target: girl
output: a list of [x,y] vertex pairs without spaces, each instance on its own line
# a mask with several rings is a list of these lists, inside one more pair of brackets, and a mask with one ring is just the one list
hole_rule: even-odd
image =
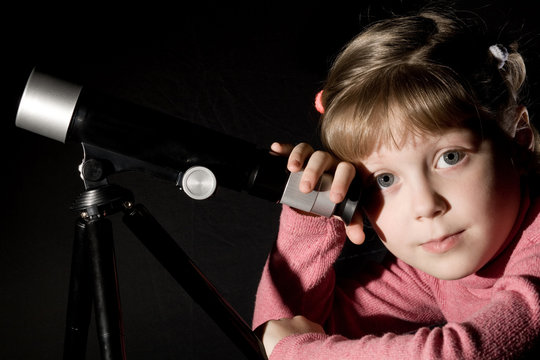
[[[523,61],[514,45],[500,44],[472,25],[435,10],[426,10],[415,16],[398,17],[372,25],[351,41],[335,61],[316,107],[321,111],[321,134],[328,152],[313,150],[307,143],[296,146],[273,144],[273,151],[289,155],[288,169],[295,172],[308,160],[299,189],[308,193],[324,171],[335,170],[330,198],[340,203],[356,172],[363,182],[362,215],[358,211],[349,227],[337,218],[315,217],[284,206],[277,243],[267,261],[257,293],[253,325],[260,334],[270,359],[497,359],[521,357],[531,349],[540,335],[540,207],[534,180],[538,162],[534,152],[535,131],[530,124],[527,109],[521,104],[520,89],[526,77]],[[356,244],[363,243],[362,217],[369,221],[390,253],[381,263],[363,264],[361,271],[348,277],[336,277],[333,267],[347,237]]]

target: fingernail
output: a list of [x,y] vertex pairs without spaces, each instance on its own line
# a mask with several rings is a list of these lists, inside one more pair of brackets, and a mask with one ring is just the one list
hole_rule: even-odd
[[304,180],[303,182],[302,180],[299,186],[301,191],[306,192],[310,192],[311,190],[311,183],[308,181]]
[[289,166],[293,168],[290,170],[296,170],[300,168],[301,166],[300,162],[297,160],[292,160],[289,165]]
[[342,193],[336,192],[330,192],[330,200],[335,203],[338,203],[342,201],[344,197]]

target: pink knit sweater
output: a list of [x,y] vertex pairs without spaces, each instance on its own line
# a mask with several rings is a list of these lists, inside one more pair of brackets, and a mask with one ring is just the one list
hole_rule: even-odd
[[462,279],[450,281],[440,280],[413,268],[390,256],[381,264],[373,264],[352,278],[336,278],[332,267],[346,239],[343,223],[337,219],[303,216],[287,207],[283,209],[278,240],[265,266],[257,293],[253,324],[254,329],[269,320],[303,315],[311,320],[324,325],[327,334],[314,334],[292,335],[279,342],[269,359],[313,360],[324,359],[497,359],[514,358],[534,343],[540,334],[540,201],[536,200],[529,206],[524,204],[516,232],[503,251],[480,271]]

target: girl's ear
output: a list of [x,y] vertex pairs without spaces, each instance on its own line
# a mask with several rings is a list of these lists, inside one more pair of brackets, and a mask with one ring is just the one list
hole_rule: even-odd
[[530,150],[534,150],[534,142],[535,144],[534,134],[529,121],[529,116],[527,108],[525,106],[521,106],[516,110],[516,115],[511,131],[511,135],[515,140],[520,147]]

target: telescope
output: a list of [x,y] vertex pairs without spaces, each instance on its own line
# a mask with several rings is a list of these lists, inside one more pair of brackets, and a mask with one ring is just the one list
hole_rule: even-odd
[[204,200],[213,195],[219,185],[305,211],[327,216],[339,215],[346,223],[350,222],[358,203],[359,186],[352,186],[345,201],[337,205],[331,202],[328,196],[332,178],[328,173],[322,177],[315,191],[305,195],[298,190],[301,173],[289,173],[286,169],[286,158],[270,154],[248,142],[142,106],[112,98],[83,87],[35,70],[30,75],[21,98],[16,118],[16,126],[57,141],[81,143],[85,155],[79,168],[85,189],[74,202],[72,209],[80,212],[75,227],[64,344],[64,359],[84,359],[91,313],[94,306],[101,359],[126,359],[112,226],[109,216],[120,211],[124,213],[123,221],[170,274],[206,312],[248,359],[267,359],[264,347],[258,337],[172,238],[140,203],[134,205],[131,191],[107,182],[112,174],[127,171],[140,171],[173,183],[193,199]]
[[85,152],[85,160],[80,169],[85,185],[97,185],[109,175],[123,171],[141,171],[173,183],[193,199],[202,200],[212,196],[218,185],[239,191],[244,191],[253,196],[288,205],[297,209],[325,216],[338,215],[348,224],[357,206],[359,194],[358,187],[353,186],[345,200],[336,206],[328,197],[332,178],[328,173],[323,176],[313,192],[304,194],[297,190],[302,172],[290,174],[286,169],[286,159],[259,148],[248,142],[148,108],[105,96],[64,80],[39,72],[34,69],[29,78],[22,96],[16,118],[16,126],[61,142],[82,142]]

